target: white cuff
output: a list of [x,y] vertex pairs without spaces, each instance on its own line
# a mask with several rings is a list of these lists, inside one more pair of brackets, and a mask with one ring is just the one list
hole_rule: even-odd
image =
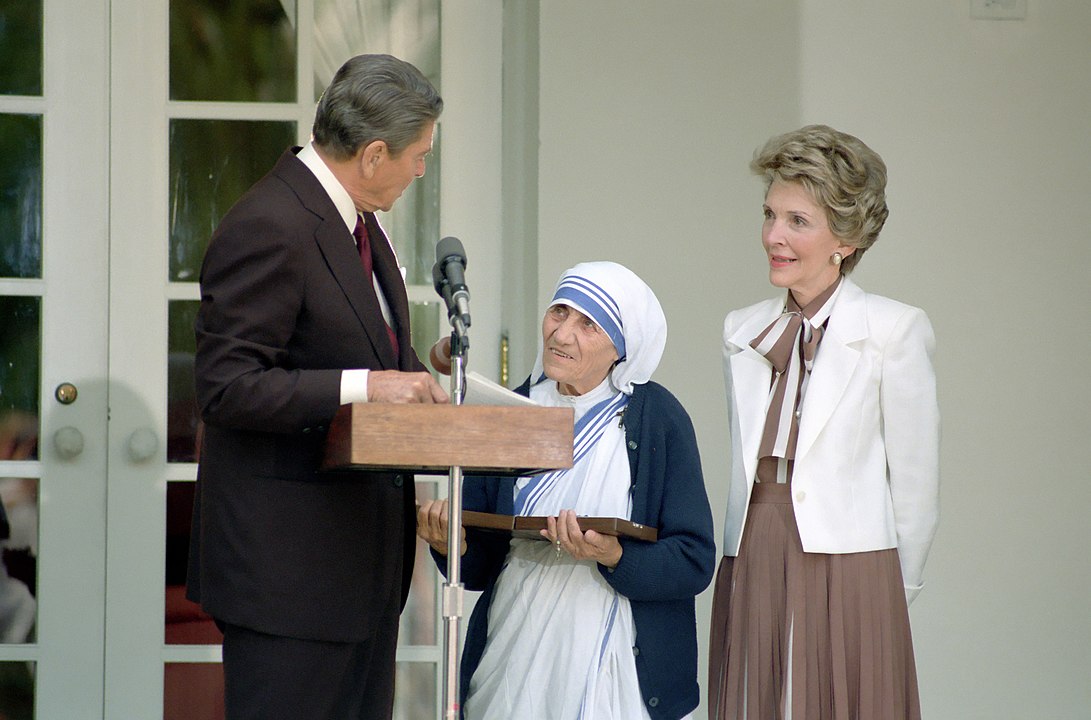
[[340,386],[340,404],[363,403],[368,401],[367,388],[368,369],[348,369],[342,371]]

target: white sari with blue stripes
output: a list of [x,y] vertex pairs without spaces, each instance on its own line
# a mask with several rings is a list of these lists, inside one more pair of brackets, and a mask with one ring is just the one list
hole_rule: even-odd
[[[633,652],[635,634],[629,601],[606,583],[594,561],[578,561],[565,554],[558,557],[552,544],[538,540],[514,539],[495,588],[488,616],[488,634],[484,655],[472,679],[464,713],[471,720],[541,719],[546,720],[638,720],[649,717],[641,697]],[[631,518],[629,462],[619,415],[629,398],[613,388],[608,379],[594,390],[581,396],[561,396],[551,380],[532,387],[531,397],[543,406],[572,406],[576,420],[573,469],[518,479],[514,490],[517,515],[557,515],[561,509],[575,509],[578,515]]]

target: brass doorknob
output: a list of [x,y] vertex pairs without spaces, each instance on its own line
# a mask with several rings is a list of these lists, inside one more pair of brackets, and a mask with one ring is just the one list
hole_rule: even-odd
[[68,405],[74,403],[78,395],[78,391],[75,385],[66,382],[59,384],[55,390],[55,397],[60,404]]

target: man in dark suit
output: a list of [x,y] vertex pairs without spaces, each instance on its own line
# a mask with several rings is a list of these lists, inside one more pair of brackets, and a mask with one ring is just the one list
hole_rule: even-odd
[[225,705],[228,720],[283,718],[318,720],[391,718],[398,619],[408,593],[414,556],[415,498],[413,477],[387,473],[319,472],[327,426],[341,404],[356,402],[447,402],[447,395],[427,372],[410,345],[408,301],[396,257],[373,212],[389,210],[413,179],[422,176],[443,100],[414,66],[387,55],[353,57],[339,70],[318,104],[310,144],[286,151],[269,174],[256,183],[225,216],[211,240],[201,273],[201,306],[196,325],[196,381],[204,428],[198,475],[187,596],[202,605],[224,632]]

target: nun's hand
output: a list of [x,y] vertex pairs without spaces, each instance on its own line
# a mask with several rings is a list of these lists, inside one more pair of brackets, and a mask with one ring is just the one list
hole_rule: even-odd
[[[421,503],[417,510],[417,534],[439,553],[443,555],[448,555],[448,500],[432,500]],[[465,554],[467,547],[464,528],[461,528],[461,547],[460,554]]]
[[560,550],[578,560],[592,560],[609,568],[617,567],[624,550],[616,537],[599,533],[593,530],[581,531],[575,510],[562,510],[557,517],[547,517],[547,528],[541,531],[542,536],[550,540]]

